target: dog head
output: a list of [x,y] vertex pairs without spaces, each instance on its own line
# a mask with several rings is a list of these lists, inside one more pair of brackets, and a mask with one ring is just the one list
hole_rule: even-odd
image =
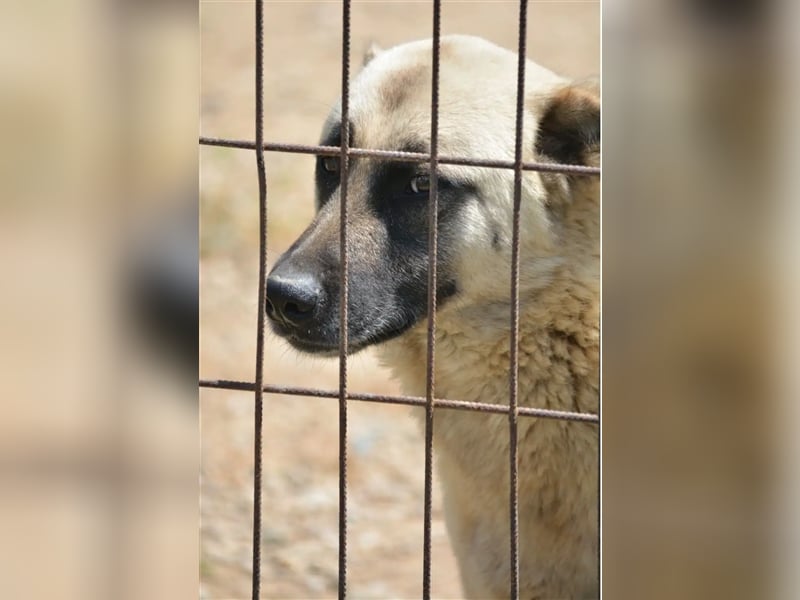
[[[398,162],[350,156],[348,174],[348,337],[350,352],[399,336],[427,317],[429,163]],[[514,171],[441,164],[438,173],[437,307],[442,311],[468,303],[509,301]],[[339,344],[341,164],[338,156],[319,156],[315,167],[317,215],[302,235],[276,263],[268,279],[266,310],[274,331],[302,351],[335,355]],[[439,101],[439,155],[510,160],[514,157],[517,55],[472,36],[447,36],[441,42]],[[351,147],[427,153],[430,149],[432,56],[430,40],[375,52],[351,86],[349,135]],[[528,60],[523,138],[525,160],[595,164],[599,149],[599,95],[589,87],[573,85]],[[521,226],[523,267],[520,283],[522,291],[544,287],[577,246],[564,235],[573,220],[571,206],[578,196],[596,204],[597,191],[579,177],[528,172],[523,176]],[[335,146],[341,144],[341,112],[337,105],[324,125],[321,144]]]

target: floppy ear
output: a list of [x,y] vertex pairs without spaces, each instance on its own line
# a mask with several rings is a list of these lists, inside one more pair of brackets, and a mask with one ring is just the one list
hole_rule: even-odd
[[558,163],[585,165],[592,161],[592,155],[599,152],[601,127],[600,118],[600,91],[596,82],[583,82],[570,84],[557,90],[544,100],[544,108],[538,127],[535,145],[536,155],[546,157]]
[[362,67],[366,66],[379,54],[384,51],[377,43],[372,41],[369,46],[365,52],[362,63]]

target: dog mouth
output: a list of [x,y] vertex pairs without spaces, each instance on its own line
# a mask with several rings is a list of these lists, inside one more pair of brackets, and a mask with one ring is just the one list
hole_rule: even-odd
[[[310,331],[304,332],[293,329],[289,329],[278,323],[272,322],[272,331],[287,341],[292,347],[301,352],[323,357],[337,357],[340,352],[340,346],[338,330],[326,335]],[[374,330],[368,329],[362,331],[352,331],[352,326],[348,336],[347,355],[353,355],[370,346],[379,344],[400,336],[414,325],[415,321],[408,321]]]

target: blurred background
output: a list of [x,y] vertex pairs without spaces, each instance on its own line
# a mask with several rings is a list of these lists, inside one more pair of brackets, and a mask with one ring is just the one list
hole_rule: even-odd
[[[338,409],[337,400],[265,395],[264,460],[263,595],[276,598],[323,598],[337,594],[338,505]],[[409,407],[350,403],[348,589],[355,598],[412,598],[421,596],[424,464],[424,439]],[[254,152],[212,147],[200,147],[201,210],[200,215],[200,377],[254,380],[258,226],[257,183]],[[208,598],[246,598],[250,591],[252,487],[252,393],[202,390],[201,591]],[[328,112],[341,93],[341,2],[267,2],[265,12],[265,140],[316,145]],[[201,133],[207,136],[254,140],[254,12],[252,3],[201,2]],[[528,57],[572,78],[596,75],[600,67],[600,10],[598,2],[577,3],[532,3],[529,10]],[[269,263],[273,263],[308,225],[314,213],[313,156],[267,153]],[[431,2],[353,2],[351,60],[354,75],[360,69],[365,51],[373,42],[384,48],[432,35]],[[441,32],[479,35],[509,49],[517,48],[517,2],[444,2]],[[277,337],[267,334],[265,382],[338,390],[338,361],[300,356]],[[432,591],[437,598],[460,598],[460,583],[446,534],[437,489],[434,498]],[[350,359],[349,388],[355,391],[383,393],[401,392],[368,350]]]
[[0,232],[0,574],[0,598],[140,599],[196,597],[197,593],[197,316],[197,144],[199,67],[196,5],[176,2],[36,1],[4,1],[0,23]]
[[[197,147],[197,134],[252,139],[252,2],[8,1],[0,26],[0,303],[0,598],[249,598],[252,399],[249,394],[203,391],[198,412],[197,315],[201,325],[199,374],[206,378],[253,378],[257,214],[255,164],[252,152]],[[797,193],[800,6],[790,0],[727,3],[695,0],[605,0],[603,7],[603,586],[606,598],[796,598],[800,589],[799,369],[800,243]],[[335,401],[267,396],[265,418],[264,597],[324,597],[333,589],[336,466]],[[352,404],[351,589],[353,597],[418,597],[421,561],[422,442],[408,409]],[[322,118],[339,92],[339,4],[334,2],[267,3],[266,125],[268,140],[315,143]],[[529,56],[563,74],[581,76],[598,72],[600,19],[598,4],[566,1],[530,4]],[[297,235],[312,212],[311,157],[268,154],[271,260]],[[430,35],[429,5],[410,2],[353,2],[353,65],[371,40],[385,46]],[[516,44],[514,2],[445,2],[443,30],[478,34],[511,48]],[[301,360],[269,339],[265,380],[335,388],[335,362]],[[437,597],[459,597],[455,571],[438,509],[435,514],[433,586]],[[353,360],[354,390],[397,391],[369,355]]]
[[797,127],[797,2],[607,1],[603,10],[603,381],[602,423],[604,592],[608,598],[796,598],[798,594],[797,451],[798,278]]

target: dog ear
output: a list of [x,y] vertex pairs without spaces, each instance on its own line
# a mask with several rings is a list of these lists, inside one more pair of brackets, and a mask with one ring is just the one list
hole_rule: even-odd
[[366,66],[379,54],[384,50],[374,41],[370,43],[370,44],[366,51],[365,51],[362,63],[362,67]]
[[599,153],[601,127],[600,90],[596,80],[570,84],[557,89],[546,98],[536,137],[535,148],[537,155],[546,157],[559,163],[585,165],[595,161],[591,159]]

